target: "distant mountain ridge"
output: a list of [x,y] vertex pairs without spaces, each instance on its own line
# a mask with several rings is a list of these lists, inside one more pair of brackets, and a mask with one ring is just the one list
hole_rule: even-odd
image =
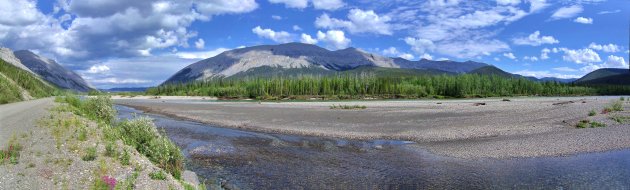
[[188,66],[179,71],[163,83],[183,83],[198,80],[204,80],[219,77],[228,77],[249,71],[250,69],[266,67],[273,68],[278,68],[278,71],[289,69],[304,69],[326,71],[343,71],[352,70],[361,67],[374,67],[441,71],[447,73],[466,73],[481,67],[488,66],[488,64],[469,61],[465,62],[445,61],[435,61],[423,59],[418,61],[411,61],[400,58],[391,58],[365,52],[355,48],[349,48],[340,50],[332,51],[311,44],[293,43],[255,46],[226,51],[214,57],[199,61]]
[[53,60],[43,57],[32,52],[27,50],[14,51],[15,56],[22,64],[45,80],[63,89],[70,89],[83,92],[95,89],[90,84],[85,81],[82,77],[72,71],[65,68],[57,63]]
[[630,85],[630,69],[608,68],[602,68],[604,69],[599,69],[592,72],[575,81],[576,84],[595,85],[603,85],[601,84],[608,85],[612,84],[615,85]]

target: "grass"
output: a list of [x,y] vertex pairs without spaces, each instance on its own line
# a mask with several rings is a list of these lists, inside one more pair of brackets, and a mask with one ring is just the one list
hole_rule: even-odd
[[368,108],[364,105],[334,105],[334,104],[330,106],[330,109],[343,109],[347,110],[356,109],[364,109]]
[[107,142],[105,146],[105,151],[104,155],[108,157],[115,157],[117,154],[116,150],[116,146],[114,142]]
[[14,164],[14,165],[19,163],[19,161],[20,153],[23,147],[22,146],[18,141],[17,143],[17,139],[15,136],[11,136],[13,137],[9,140],[9,147],[5,150],[1,150],[0,153],[0,165],[4,165],[6,163]]
[[88,147],[88,149],[87,147],[83,156],[82,155],[82,160],[85,161],[91,161],[95,160],[97,156],[96,151],[96,147]]
[[576,128],[594,128],[607,127],[607,125],[606,124],[594,121],[584,120],[582,120],[576,124]]
[[609,118],[616,122],[620,124],[623,124],[630,123],[630,116],[623,116],[615,115],[617,116],[612,116]]
[[164,172],[160,171],[157,171],[149,173],[149,177],[154,180],[165,180],[166,178],[166,174]]
[[624,111],[623,104],[623,102],[621,101],[614,101],[603,109],[601,113],[603,114],[607,114],[613,112],[615,112]]
[[588,115],[589,116],[593,116],[597,115],[597,112],[595,110],[591,110]]
[[122,154],[120,155],[119,160],[122,165],[126,166],[130,164],[130,155],[127,150],[124,150]]

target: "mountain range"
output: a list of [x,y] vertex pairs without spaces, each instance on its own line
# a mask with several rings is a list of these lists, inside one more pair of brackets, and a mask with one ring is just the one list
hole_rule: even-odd
[[53,60],[36,54],[27,50],[13,51],[7,48],[0,48],[0,58],[5,62],[11,65],[27,72],[35,76],[38,80],[42,81],[44,85],[53,86],[63,89],[76,90],[74,91],[86,92],[95,88],[92,86],[76,73],[65,68]]
[[[509,73],[489,64],[471,61],[461,62],[447,60],[443,61],[436,61],[424,59],[412,61],[401,58],[385,57],[353,48],[331,51],[311,44],[295,43],[254,46],[227,51],[215,56],[192,64],[182,69],[166,80],[163,84],[180,83],[218,78],[258,77],[284,75],[289,76],[306,75],[327,75],[339,73],[348,73],[367,72],[375,74],[398,75],[436,74],[490,74],[508,77],[523,77],[519,75]],[[576,79],[543,78],[525,77],[535,81],[546,81],[571,82]]]

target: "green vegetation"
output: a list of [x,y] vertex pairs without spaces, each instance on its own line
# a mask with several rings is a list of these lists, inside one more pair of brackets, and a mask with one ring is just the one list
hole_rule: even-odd
[[597,114],[595,110],[591,110],[588,115],[589,116],[593,116],[597,115]]
[[575,126],[578,128],[586,128],[588,127],[593,128],[606,127],[606,124],[598,122],[586,120],[582,120]]
[[22,146],[18,141],[17,143],[17,138],[13,135],[9,141],[9,146],[7,150],[0,150],[0,165],[2,165],[6,163],[14,164],[14,165],[19,163],[20,151],[22,151]]
[[424,98],[447,97],[455,98],[478,97],[513,96],[528,95],[555,96],[625,94],[630,93],[630,86],[580,86],[555,82],[536,82],[523,78],[513,78],[491,75],[466,74],[462,75],[422,75],[410,77],[379,77],[357,74],[353,75],[347,74],[346,75],[324,76],[306,76],[289,78],[277,77],[273,78],[217,79],[206,81],[181,84],[170,84],[148,89],[146,94],[153,95],[180,95],[203,96],[214,96],[222,98],[250,98],[267,100],[288,99],[305,99],[314,97],[329,99],[387,98]]
[[333,105],[330,106],[330,109],[348,109],[346,110],[353,109],[366,109],[367,107],[363,105],[340,105],[342,104],[338,105],[339,106],[333,104]]
[[616,116],[612,116],[609,118],[616,122],[620,124],[623,124],[630,123],[630,116],[626,116],[614,115]]
[[[115,123],[116,112],[109,97],[103,96],[88,98],[81,100],[77,97],[72,95],[68,95],[58,101],[65,102],[72,106],[72,111],[79,115],[83,115],[99,123],[99,125],[103,133],[103,139],[106,141],[106,155],[115,155],[114,145],[115,141],[120,140],[125,144],[134,148],[154,163],[178,179],[180,178],[184,168],[184,156],[175,144],[155,127],[151,119],[147,118],[141,118]],[[119,159],[123,165],[129,165],[130,154],[125,149],[120,156]],[[85,156],[87,158],[95,159],[96,153],[94,148],[94,158]]]
[[20,91],[20,87],[28,92],[32,97],[37,98],[47,97],[55,95],[59,93],[58,89],[50,85],[46,84],[36,77],[36,76],[29,72],[16,67],[0,59],[0,94],[3,94],[0,97],[0,104],[15,102],[23,100]]
[[164,172],[160,171],[157,171],[149,173],[149,177],[154,180],[165,180],[166,178],[166,174]]
[[620,101],[625,101],[625,98],[624,97],[620,97]]
[[623,104],[623,102],[621,101],[614,101],[609,105],[604,108],[601,113],[604,114],[610,113],[613,112],[624,111]]
[[83,156],[82,155],[82,160],[85,161],[91,161],[95,160],[97,156],[96,153],[96,147],[88,147],[88,149],[87,147]]

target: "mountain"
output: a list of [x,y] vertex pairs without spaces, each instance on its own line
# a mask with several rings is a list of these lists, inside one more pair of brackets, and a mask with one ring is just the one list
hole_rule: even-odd
[[605,68],[603,69],[599,69],[592,72],[575,81],[574,83],[579,84],[602,85],[602,84],[625,85],[630,85],[630,70],[628,69]]
[[18,68],[34,74],[28,67],[24,66],[18,58],[17,59],[14,53],[11,49],[3,47],[0,47],[0,59],[1,59],[7,63],[8,63]]
[[149,87],[126,87],[124,88],[116,88],[104,89],[100,89],[100,91],[107,92],[142,92],[146,91]]
[[509,73],[502,70],[494,66],[486,66],[479,68],[468,73],[472,74],[489,75],[495,75],[505,77],[522,77],[522,76]]
[[[0,104],[2,104],[38,98],[52,96],[57,90],[56,88],[40,79],[37,75],[29,71],[16,66],[19,62],[10,63],[4,60],[5,56],[0,59]],[[8,60],[15,61],[10,59]]]
[[22,50],[14,52],[16,58],[19,59],[22,64],[45,80],[63,89],[70,89],[78,91],[86,92],[95,88],[90,85],[82,78],[78,75],[72,71],[68,70],[52,60],[38,55],[31,52],[27,50]]
[[417,61],[410,61],[405,59],[385,57],[373,54],[354,48],[350,48],[334,51],[330,51],[315,45],[298,43],[286,43],[288,44],[254,46],[227,51],[213,57],[192,64],[177,72],[163,83],[181,83],[199,80],[204,80],[219,77],[267,75],[287,74],[291,75],[310,74],[323,74],[350,71],[359,68],[386,68],[408,70],[409,68],[412,72],[431,73],[465,73],[489,65],[470,61],[465,62],[445,61],[433,61],[424,59]]

